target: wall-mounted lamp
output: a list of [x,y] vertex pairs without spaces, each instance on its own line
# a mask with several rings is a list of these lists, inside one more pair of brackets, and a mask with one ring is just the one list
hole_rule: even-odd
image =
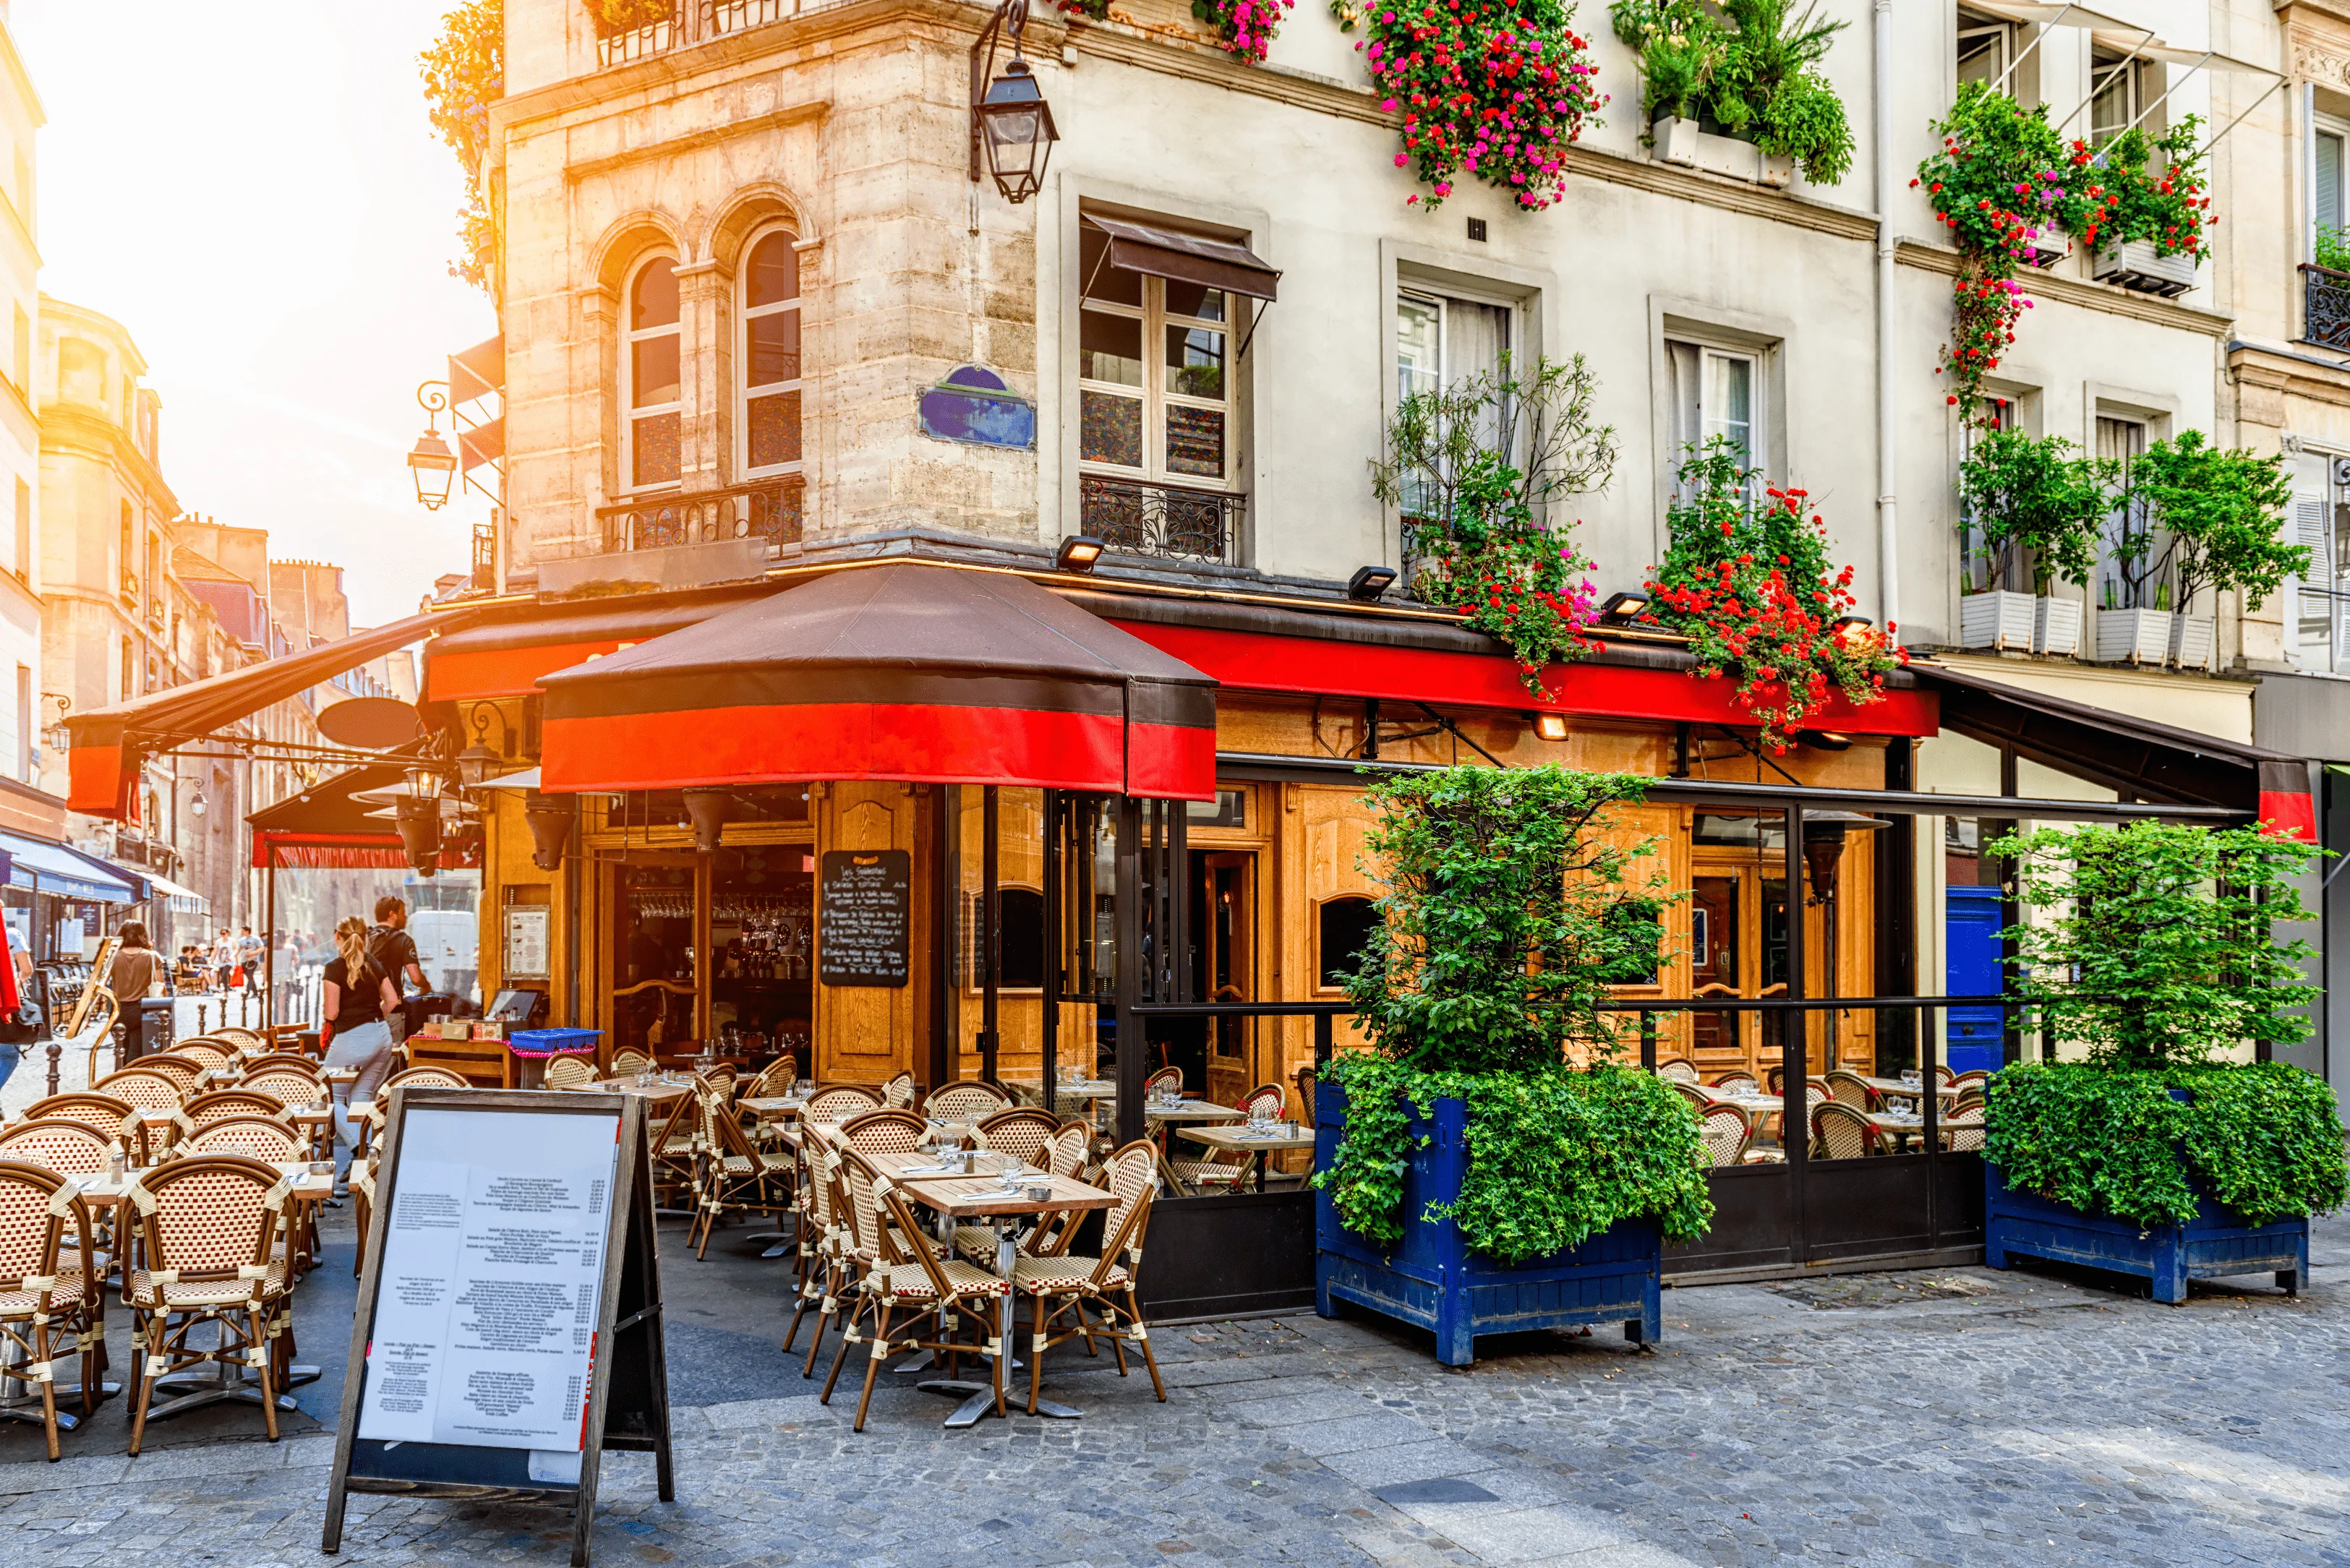
[[1090,573],[1107,548],[1105,542],[1092,535],[1080,535],[1064,538],[1057,551],[1055,565],[1058,570],[1080,573]]
[[1347,593],[1351,599],[1367,602],[1375,601],[1384,596],[1394,584],[1399,575],[1395,569],[1382,566],[1365,566],[1357,569],[1349,579]]
[[1622,591],[1609,595],[1600,607],[1600,620],[1608,625],[1623,625],[1630,622],[1645,612],[1650,602],[1649,595],[1638,592]]
[[1568,740],[1569,731],[1565,716],[1557,712],[1543,711],[1528,715],[1533,728],[1538,739],[1554,742]]
[[[979,182],[983,158],[1000,192],[1015,205],[1036,194],[1057,132],[1051,111],[1021,51],[1021,38],[1028,19],[1028,0],[1003,0],[971,51],[970,180]],[[988,81],[1000,37],[1009,32],[1014,54],[1003,76]]]

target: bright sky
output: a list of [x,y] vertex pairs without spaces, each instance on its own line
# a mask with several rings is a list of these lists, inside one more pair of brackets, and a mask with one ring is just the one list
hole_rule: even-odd
[[415,64],[452,0],[237,0],[232,5],[153,0],[3,0],[48,119],[37,140],[38,230],[44,293],[110,315],[131,332],[162,400],[161,467],[182,508],[270,531],[272,556],[339,563],[358,625],[411,614],[437,575],[468,568],[468,529],[487,508],[476,501],[428,514],[417,504],[403,455],[423,426],[415,384],[443,376],[445,354],[492,336],[496,321],[484,296],[448,275],[463,192],[457,163],[428,126]]

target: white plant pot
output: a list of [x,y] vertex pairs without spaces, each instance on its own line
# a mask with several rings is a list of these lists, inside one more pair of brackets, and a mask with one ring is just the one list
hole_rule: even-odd
[[2142,241],[2130,241],[2099,250],[2092,258],[2092,276],[2135,290],[2173,297],[2195,286],[2199,265],[2196,257],[2188,254],[2158,254],[2152,244]]
[[2078,598],[2043,597],[2034,599],[2034,627],[2032,649],[2037,654],[2054,657],[2076,657],[2080,651],[2084,604]]
[[2131,662],[2160,666],[2169,655],[2173,612],[2149,609],[2100,609],[2096,618],[2096,659],[2105,663]]
[[[1701,130],[1697,119],[1660,118],[1651,122],[1651,133],[1655,154],[1660,161],[1720,174],[1752,183],[1784,184],[1793,178],[1792,160],[1767,161],[1753,143]],[[1783,176],[1774,180],[1766,166],[1777,161],[1785,164]]]
[[1968,649],[1991,649],[2004,651],[2030,652],[2033,648],[2034,600],[2030,595],[2003,590],[1992,590],[1963,596],[1960,602],[1960,647]]
[[1778,154],[1760,154],[1760,182],[1770,187],[1783,189],[1790,185],[1794,175],[1794,160],[1791,155]]
[[1660,118],[1652,122],[1651,130],[1655,154],[1660,161],[1690,167],[1697,166],[1698,140],[1700,134],[1699,121],[1690,119]]
[[2199,670],[2210,671],[2216,668],[2216,618],[2182,615],[2175,615],[2169,651],[2172,662],[2181,670]]

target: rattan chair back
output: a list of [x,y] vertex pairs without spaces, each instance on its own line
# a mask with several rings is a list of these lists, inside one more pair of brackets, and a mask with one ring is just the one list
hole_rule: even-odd
[[[788,1096],[797,1081],[797,1066],[795,1057],[785,1055],[777,1058],[760,1072],[746,1092],[746,1097],[761,1098]],[[619,1058],[615,1055],[615,1073],[619,1073]]]
[[1656,1073],[1669,1080],[1693,1085],[1700,1081],[1700,1075],[1693,1062],[1684,1058],[1669,1058],[1659,1062]]
[[383,1091],[400,1085],[437,1088],[465,1088],[471,1086],[468,1080],[452,1070],[440,1066],[425,1065],[406,1068],[391,1075],[384,1081]]
[[631,1076],[650,1069],[653,1060],[643,1053],[629,1048],[615,1051],[611,1059],[611,1071],[615,1077]]
[[248,1073],[236,1085],[237,1091],[267,1096],[287,1108],[304,1107],[316,1104],[325,1092],[321,1078],[315,1073],[283,1067],[274,1067],[264,1071]]
[[138,1068],[169,1076],[178,1085],[182,1096],[193,1090],[198,1083],[219,1064],[190,1053],[184,1054],[175,1051],[150,1054],[136,1059]]
[[239,1089],[216,1091],[193,1097],[182,1107],[181,1115],[190,1131],[198,1130],[231,1116],[251,1116],[267,1119],[282,1119],[286,1108],[272,1096]]
[[1046,1147],[1061,1127],[1058,1116],[1037,1107],[1014,1107],[983,1118],[973,1128],[983,1147],[995,1152],[1014,1156],[1028,1165],[1046,1169]]
[[881,1097],[878,1089],[863,1085],[837,1085],[816,1090],[807,1100],[801,1112],[802,1120],[831,1125],[839,1123],[861,1113],[881,1108]]
[[930,1118],[942,1122],[974,1123],[993,1113],[1012,1107],[1012,1096],[998,1085],[980,1080],[956,1080],[933,1090],[924,1102],[924,1112]]
[[1145,1097],[1156,1096],[1163,1092],[1180,1092],[1184,1086],[1181,1068],[1170,1064],[1149,1075],[1145,1083]]
[[97,1411],[96,1355],[103,1355],[103,1334],[97,1332],[101,1282],[92,1248],[90,1215],[85,1201],[59,1173],[34,1165],[0,1159],[0,1358],[26,1386],[38,1385],[48,1459],[60,1458],[55,1363],[78,1354],[81,1359],[82,1410],[85,1417]]
[[223,1023],[213,1030],[211,1037],[221,1042],[233,1051],[264,1048],[267,1043],[264,1035],[258,1032],[241,1026],[232,1026]]
[[1713,1103],[1695,1083],[1674,1078],[1668,1080],[1669,1084],[1701,1113]]
[[1810,1108],[1813,1158],[1840,1160],[1875,1156],[1884,1153],[1881,1137],[1861,1111],[1843,1101],[1832,1099]]
[[92,1086],[95,1092],[125,1101],[141,1110],[166,1113],[178,1109],[183,1096],[182,1086],[172,1075],[141,1066],[122,1069],[99,1079]]
[[567,1090],[583,1088],[594,1084],[598,1078],[592,1059],[577,1054],[563,1054],[556,1057],[546,1064],[542,1082],[545,1088],[551,1090]]
[[1047,1159],[1035,1162],[1044,1165],[1055,1177],[1076,1178],[1085,1167],[1093,1131],[1088,1124],[1080,1121],[1064,1124],[1053,1133],[1046,1146]]
[[1831,1100],[1863,1112],[1875,1108],[1879,1102],[1879,1096],[1860,1076],[1846,1069],[1831,1068],[1823,1075]]
[[276,1051],[246,1062],[244,1070],[247,1075],[258,1072],[279,1069],[287,1069],[307,1073],[323,1084],[323,1065],[319,1060],[296,1052]]
[[1317,1126],[1315,1110],[1316,1068],[1310,1064],[1298,1068],[1295,1075],[1295,1083],[1305,1125],[1310,1127]]
[[1240,1107],[1252,1117],[1263,1116],[1267,1119],[1279,1120],[1285,1116],[1287,1101],[1284,1086],[1277,1083],[1266,1083],[1259,1085],[1242,1100]]
[[916,1084],[911,1072],[901,1072],[884,1083],[882,1089],[884,1106],[889,1108],[911,1108],[915,1098]]
[[[174,1042],[170,1054],[196,1059],[208,1069],[231,1065],[239,1059],[240,1048],[221,1035],[190,1037]],[[250,1042],[257,1046],[260,1043],[256,1036]]]
[[215,1121],[182,1138],[173,1152],[179,1158],[217,1155],[235,1155],[276,1165],[307,1159],[310,1142],[305,1134],[275,1119],[252,1116],[234,1116]]
[[82,1122],[53,1117],[21,1121],[0,1132],[0,1159],[37,1166],[63,1176],[88,1176],[105,1171],[110,1158],[120,1150],[120,1139]]
[[116,1096],[88,1092],[79,1092],[49,1096],[26,1106],[20,1119],[55,1118],[79,1122],[103,1133],[119,1135],[134,1108],[130,1103]]
[[1759,1082],[1752,1074],[1742,1071],[1731,1071],[1720,1075],[1715,1081],[1713,1087],[1725,1092],[1735,1093],[1741,1092],[1751,1093],[1759,1092]]
[[852,1116],[838,1124],[839,1137],[847,1147],[866,1154],[914,1152],[929,1136],[930,1128],[923,1116],[909,1110],[884,1108]]
[[1719,1168],[1738,1165],[1752,1136],[1752,1125],[1744,1110],[1735,1106],[1717,1103],[1707,1106],[1700,1116],[1700,1139],[1711,1165]]

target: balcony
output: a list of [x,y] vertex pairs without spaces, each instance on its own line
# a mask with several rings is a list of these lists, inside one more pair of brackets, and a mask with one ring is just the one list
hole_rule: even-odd
[[2304,319],[2301,336],[2303,340],[2350,351],[2350,274],[2304,263],[2299,268],[2303,279]]
[[712,39],[789,18],[801,11],[800,0],[652,0],[640,9],[656,19],[597,38],[598,63],[600,67],[609,67],[650,57]]
[[140,579],[134,572],[125,570],[121,575],[120,587],[120,596],[124,602],[135,606],[140,597]]
[[1246,504],[1244,494],[1192,490],[1139,482],[1087,475],[1080,479],[1081,532],[1102,540],[1109,549],[1127,554],[1238,566],[1240,542]]
[[801,541],[804,518],[804,481],[793,475],[722,490],[649,498],[597,510],[599,538],[596,553],[611,555],[736,540],[761,540],[770,551]]

